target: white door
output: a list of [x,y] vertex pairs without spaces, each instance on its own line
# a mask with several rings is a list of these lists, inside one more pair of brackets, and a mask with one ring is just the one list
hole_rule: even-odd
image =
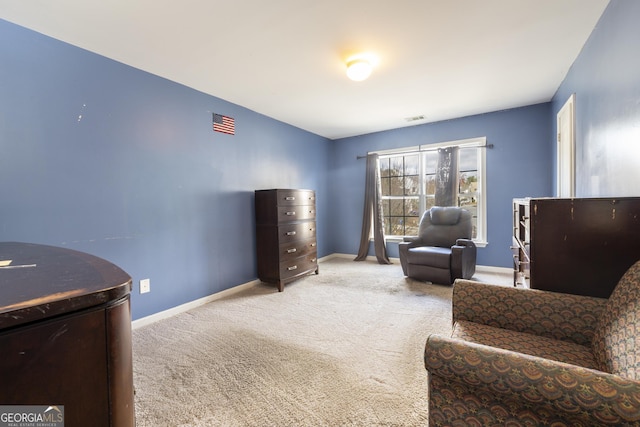
[[575,197],[575,94],[572,94],[558,113],[557,120],[557,197]]

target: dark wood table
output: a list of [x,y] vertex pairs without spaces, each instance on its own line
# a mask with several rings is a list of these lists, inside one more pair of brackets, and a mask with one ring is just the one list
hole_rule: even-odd
[[135,426],[134,410],[130,304],[131,277],[117,266],[103,259],[82,252],[44,245],[0,241],[0,405],[55,405],[64,406],[65,427],[104,426]]

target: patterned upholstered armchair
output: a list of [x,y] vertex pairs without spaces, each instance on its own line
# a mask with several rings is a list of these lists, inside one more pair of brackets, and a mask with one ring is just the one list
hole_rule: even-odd
[[485,284],[467,280],[456,280],[453,291],[453,332],[451,337],[432,335],[428,338],[425,351],[425,364],[429,377],[429,412],[430,426],[451,425],[508,425],[513,426],[536,425],[570,426],[615,425],[640,425],[640,261],[628,270],[619,282],[609,299],[599,298]]

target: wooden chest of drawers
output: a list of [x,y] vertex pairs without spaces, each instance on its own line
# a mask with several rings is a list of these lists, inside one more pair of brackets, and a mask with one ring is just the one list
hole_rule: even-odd
[[315,192],[311,190],[279,189],[255,191],[255,210],[258,276],[261,281],[278,284],[278,290],[283,292],[284,284],[312,272],[318,273],[317,257]]

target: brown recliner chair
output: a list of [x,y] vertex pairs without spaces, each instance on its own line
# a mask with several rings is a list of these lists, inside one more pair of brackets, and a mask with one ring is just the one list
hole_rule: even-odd
[[399,256],[404,274],[409,277],[434,283],[451,285],[457,278],[470,279],[475,272],[476,262],[476,247],[472,239],[472,221],[471,213],[463,208],[455,207],[432,207],[423,214],[420,223],[417,237],[409,237],[399,244]]

